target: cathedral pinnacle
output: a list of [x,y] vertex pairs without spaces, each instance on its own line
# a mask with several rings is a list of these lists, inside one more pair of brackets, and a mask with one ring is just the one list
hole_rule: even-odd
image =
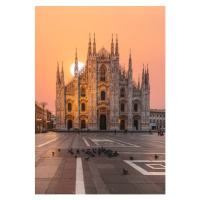
[[140,89],[140,74],[138,77],[138,89]]
[[79,61],[78,60],[77,55],[77,47],[76,49],[75,58],[75,62]]
[[78,60],[77,53],[77,49],[76,47],[75,60],[75,64],[74,73],[75,77],[78,77]]
[[59,62],[57,60],[57,79],[56,83],[59,84],[60,84],[60,79],[59,66]]
[[116,33],[116,42],[115,55],[116,56],[118,57],[119,56],[118,49],[118,35]]
[[91,36],[89,32],[89,38],[88,51],[88,56],[90,56],[92,52],[90,51],[92,51],[91,48]]
[[57,60],[57,73],[59,73],[59,62]]
[[94,32],[94,37],[93,50],[93,55],[96,55],[96,45],[95,38],[95,34]]
[[[129,62],[129,72],[132,73],[132,64],[131,53],[131,49],[130,49]],[[132,76],[132,75],[131,74],[131,76]]]
[[112,37],[111,48],[111,56],[114,56],[114,46],[113,39],[113,35],[112,33]]

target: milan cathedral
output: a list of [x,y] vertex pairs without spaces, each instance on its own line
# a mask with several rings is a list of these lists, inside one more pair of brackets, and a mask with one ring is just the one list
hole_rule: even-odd
[[65,86],[63,64],[62,62],[62,70],[59,69],[59,63],[57,63],[56,94],[56,128],[59,130],[85,129],[96,130],[149,130],[150,114],[150,95],[149,72],[148,67],[143,64],[142,79],[140,84],[140,77],[137,84],[132,79],[133,72],[132,65],[131,51],[129,57],[129,63],[128,70],[126,73],[119,63],[119,55],[118,38],[116,34],[116,43],[114,44],[112,35],[111,44],[111,48],[109,53],[103,46],[98,52],[96,50],[95,33],[94,36],[93,45],[91,42],[91,37],[89,37],[87,60],[84,68],[80,71],[78,68],[78,62],[77,49],[75,55],[75,60],[74,77],[72,81]]

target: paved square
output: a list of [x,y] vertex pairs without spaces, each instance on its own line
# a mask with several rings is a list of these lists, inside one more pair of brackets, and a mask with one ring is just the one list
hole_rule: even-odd
[[[123,134],[123,132],[117,132],[116,136],[113,132],[81,132],[79,133],[71,131],[72,132],[51,132],[43,134],[35,134],[35,193],[38,194],[165,194],[165,137],[156,134],[150,135],[147,133],[141,132],[130,134]],[[128,169],[128,174],[123,173],[124,168]],[[158,155],[158,159],[155,159],[155,154]]]

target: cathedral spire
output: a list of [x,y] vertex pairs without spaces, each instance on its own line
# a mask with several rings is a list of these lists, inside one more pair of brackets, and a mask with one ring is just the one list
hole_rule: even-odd
[[116,56],[118,57],[119,56],[118,49],[118,35],[116,33],[116,42],[115,55]]
[[90,56],[92,52],[91,47],[91,36],[89,32],[89,37],[88,50],[88,56]]
[[149,74],[148,67],[148,63],[147,65],[147,83],[149,86]]
[[138,77],[138,89],[140,89],[140,74]]
[[96,53],[96,45],[95,38],[95,34],[94,32],[94,37],[93,50],[93,54],[95,57]]
[[147,75],[146,64],[145,67],[145,85],[147,85]]
[[75,60],[75,64],[74,73],[75,77],[78,77],[78,62],[77,53],[77,49],[76,47]]
[[145,76],[144,69],[144,65],[143,63],[143,67],[142,78],[142,85],[144,85],[145,81]]
[[57,60],[57,74],[59,74],[59,62]]
[[130,83],[131,85],[132,83],[131,84],[132,81],[132,62],[131,55],[131,51],[130,49],[129,62],[128,75]]
[[112,33],[112,37],[111,48],[111,56],[114,56],[114,46],[113,39],[113,35]]
[[57,79],[56,83],[60,83],[60,79],[59,66],[59,62],[57,60]]
[[132,70],[132,64],[131,53],[131,49],[130,49],[129,62],[129,70],[133,71]]
[[61,81],[64,85],[64,73],[63,66],[63,62],[62,60],[62,66],[61,77]]

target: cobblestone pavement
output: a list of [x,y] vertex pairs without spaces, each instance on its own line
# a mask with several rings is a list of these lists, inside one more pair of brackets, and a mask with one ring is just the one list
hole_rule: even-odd
[[[165,194],[165,136],[158,136],[155,132],[152,136],[147,133],[142,133],[124,134],[118,131],[116,135],[111,132],[98,132],[80,133],[80,134],[73,132],[51,132],[47,133],[35,134],[35,193],[38,194]],[[127,169],[128,173],[124,174],[123,169]]]

